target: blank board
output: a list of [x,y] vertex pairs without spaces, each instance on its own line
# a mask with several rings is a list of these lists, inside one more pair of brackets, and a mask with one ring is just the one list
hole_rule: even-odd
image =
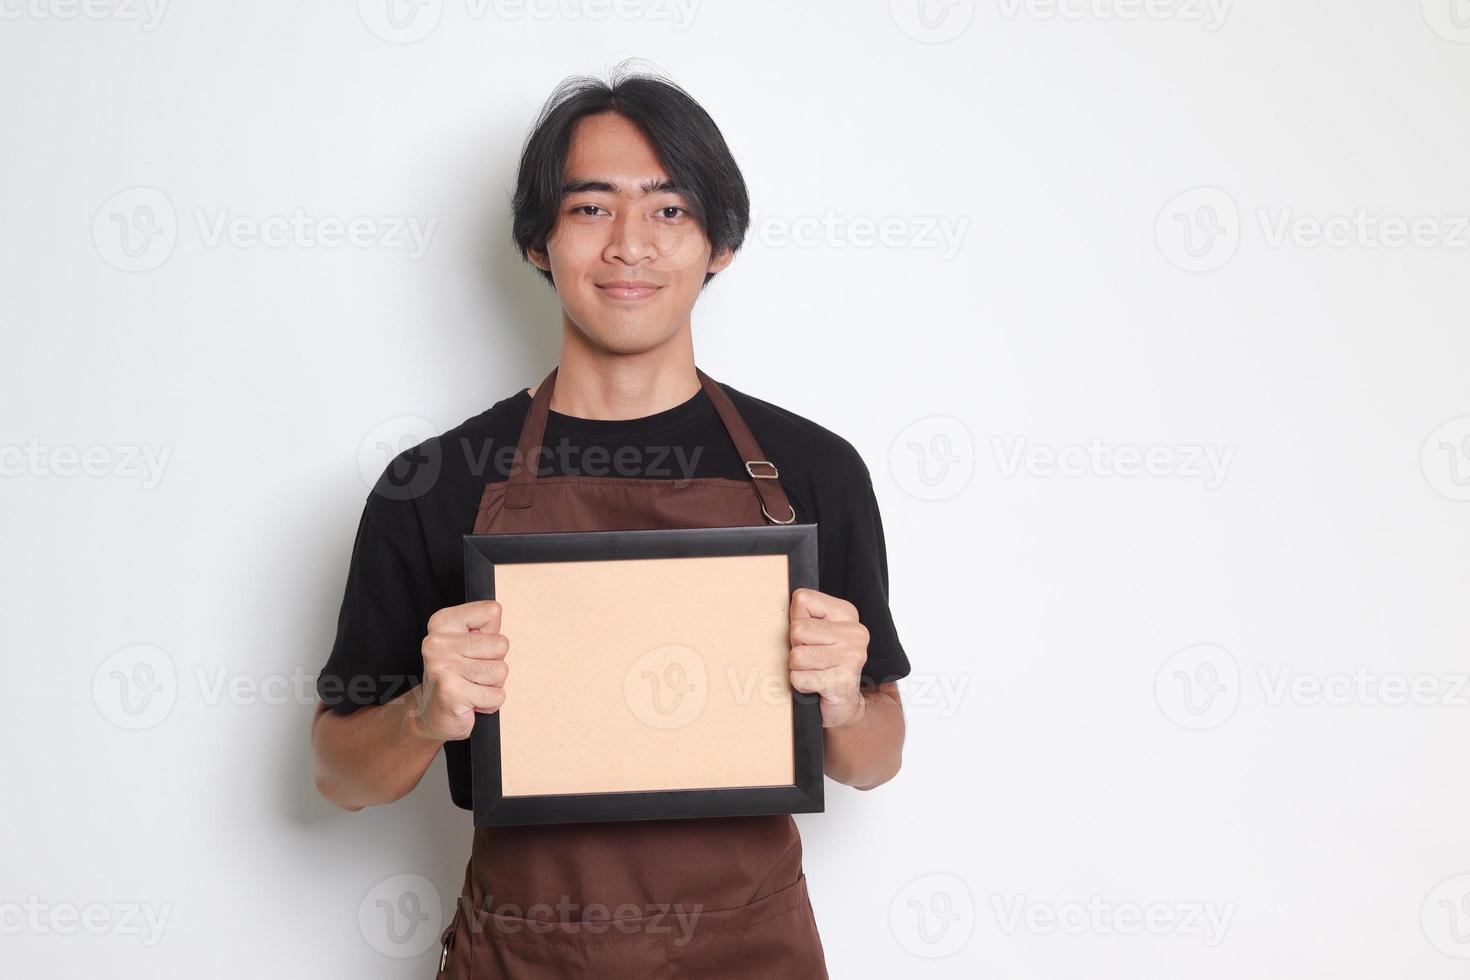
[[503,606],[501,630],[511,641],[505,703],[501,710],[502,788],[506,796],[793,784],[791,694],[786,678],[789,591],[785,555],[511,564],[496,571],[496,596]]
[[505,702],[497,713],[478,716],[472,742],[476,822],[493,824],[804,812],[821,809],[821,717],[814,697],[795,693],[789,686],[789,604],[795,587],[816,587],[815,524],[783,526],[465,536],[467,598],[495,598],[502,606],[501,632],[510,640]]

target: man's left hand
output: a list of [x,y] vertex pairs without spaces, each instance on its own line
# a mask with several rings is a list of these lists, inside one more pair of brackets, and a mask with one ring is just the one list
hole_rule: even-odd
[[823,728],[847,726],[863,720],[867,702],[859,690],[861,671],[867,659],[869,632],[860,621],[856,607],[848,601],[808,588],[797,588],[793,593],[789,610],[790,622],[789,638],[790,652],[788,667],[792,686],[799,692],[819,694]]

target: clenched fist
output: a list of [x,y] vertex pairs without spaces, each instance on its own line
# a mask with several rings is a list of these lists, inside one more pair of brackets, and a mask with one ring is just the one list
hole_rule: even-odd
[[849,601],[809,588],[794,589],[789,607],[789,632],[790,652],[788,666],[791,685],[799,692],[819,694],[823,728],[832,728],[856,724],[863,719],[867,703],[860,690],[861,673],[868,656],[869,631],[860,621],[856,607]]
[[440,609],[431,616],[421,648],[424,665],[422,685],[410,711],[409,722],[420,735],[439,741],[455,741],[470,737],[476,713],[490,713],[498,710],[505,701],[504,683],[508,674],[508,639],[499,632],[503,607],[495,600],[480,600]]

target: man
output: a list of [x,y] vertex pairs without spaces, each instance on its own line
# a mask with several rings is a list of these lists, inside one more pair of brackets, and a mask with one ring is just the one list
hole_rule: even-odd
[[[554,286],[563,307],[560,363],[547,378],[394,460],[367,502],[359,525],[334,647],[317,683],[322,702],[313,723],[317,788],[348,811],[397,800],[414,788],[442,747],[456,804],[470,808],[468,739],[476,713],[499,710],[515,667],[514,637],[500,634],[501,608],[495,601],[464,602],[460,538],[465,533],[816,522],[821,590],[795,589],[790,602],[790,683],[795,690],[820,694],[826,776],[866,790],[891,779],[899,769],[905,724],[895,681],[910,671],[887,606],[887,566],[881,522],[866,466],[849,442],[808,420],[708,378],[695,367],[690,313],[704,285],[731,262],[749,223],[744,181],[714,121],[684,90],[661,78],[633,74],[612,80],[569,79],[553,93],[522,150],[512,230],[520,252]],[[444,935],[442,971],[454,976],[560,977],[595,976],[826,977],[825,965],[806,889],[795,822],[782,816],[477,829],[462,901]],[[618,929],[592,928],[596,909],[614,909]],[[415,460],[434,459],[440,469],[423,482]],[[518,443],[532,447],[531,460],[499,452]],[[693,924],[685,933],[668,926],[670,911]],[[526,910],[555,906],[554,921]]]

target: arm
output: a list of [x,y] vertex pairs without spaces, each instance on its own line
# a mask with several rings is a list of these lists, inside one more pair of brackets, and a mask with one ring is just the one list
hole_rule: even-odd
[[856,608],[846,600],[804,587],[793,592],[790,613],[790,675],[792,686],[799,691],[820,694],[824,736],[824,773],[835,780],[867,791],[891,779],[899,771],[905,730],[902,707],[896,682],[861,688],[861,671],[867,659],[868,631],[859,621]]
[[383,705],[364,707],[344,716],[336,713],[323,704],[318,704],[312,727],[312,742],[315,758],[315,786],[323,797],[345,810],[356,811],[368,805],[387,803],[400,799],[416,786],[444,743],[427,735],[415,721],[412,702],[420,695],[416,688]]
[[508,673],[508,640],[500,633],[501,607],[496,601],[484,600],[441,609],[430,618],[422,649],[424,664],[423,683],[385,704],[362,707],[344,716],[320,703],[312,727],[316,787],[326,800],[353,812],[369,805],[393,802],[413,790],[445,742],[469,737],[476,713],[496,712],[504,701],[503,683]]
[[824,728],[824,771],[830,778],[861,790],[871,789],[891,779],[899,771],[905,731],[905,721],[898,688],[894,681],[863,689],[860,695],[864,707],[858,714],[858,720],[849,724]]

